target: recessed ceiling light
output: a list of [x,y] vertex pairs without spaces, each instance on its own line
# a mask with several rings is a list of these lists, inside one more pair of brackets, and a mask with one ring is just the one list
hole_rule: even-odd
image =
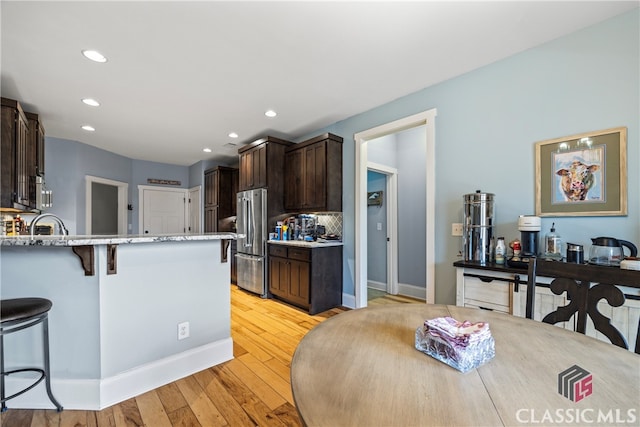
[[203,151],[207,153],[209,153],[213,151],[209,148],[204,148]]
[[100,104],[97,100],[90,98],[85,98],[81,101],[87,105],[95,107],[100,106]]
[[87,125],[83,125],[81,128],[86,131],[93,132],[95,131],[95,128],[93,126]]
[[93,50],[83,50],[82,53],[85,57],[91,60],[96,62],[103,63],[107,62],[107,58],[100,53],[100,52]]
[[227,135],[231,138],[238,138],[238,134],[234,132],[232,132]]
[[268,110],[265,112],[265,116],[270,117],[271,117],[271,118],[276,116],[278,114],[274,111],[272,110]]

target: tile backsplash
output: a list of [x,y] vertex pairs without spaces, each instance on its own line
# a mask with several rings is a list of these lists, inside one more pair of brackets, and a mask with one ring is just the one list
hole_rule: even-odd
[[326,234],[334,234],[342,237],[342,228],[343,224],[342,213],[340,212],[338,213],[329,213],[317,214],[315,215],[317,219],[316,223],[320,225],[324,225],[326,229]]

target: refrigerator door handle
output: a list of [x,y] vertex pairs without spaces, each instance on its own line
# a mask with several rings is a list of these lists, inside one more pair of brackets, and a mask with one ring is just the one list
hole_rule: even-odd
[[246,223],[246,232],[245,247],[252,247],[254,238],[253,219],[252,205],[252,200],[247,198],[245,201],[245,207],[246,217],[245,215]]

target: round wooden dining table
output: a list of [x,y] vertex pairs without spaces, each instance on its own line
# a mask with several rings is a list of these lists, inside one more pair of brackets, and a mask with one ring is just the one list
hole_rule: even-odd
[[[394,304],[353,310],[339,314],[316,326],[299,343],[291,363],[291,384],[296,407],[304,424],[308,426],[404,426],[455,426],[640,425],[640,356],[632,352],[578,333],[532,320],[484,310],[447,305],[419,304]],[[479,367],[463,373],[415,348],[415,331],[428,319],[447,316],[462,321],[487,322],[495,342],[495,357]]]

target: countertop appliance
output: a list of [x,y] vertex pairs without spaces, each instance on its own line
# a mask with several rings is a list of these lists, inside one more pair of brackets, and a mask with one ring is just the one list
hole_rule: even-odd
[[520,215],[518,219],[518,228],[521,233],[521,256],[526,257],[537,256],[538,252],[538,247],[539,233],[541,229],[541,221],[540,217],[531,215]]
[[493,236],[494,212],[494,194],[488,193],[482,193],[479,189],[474,193],[463,195],[464,203],[463,236],[463,252],[465,261],[477,261],[483,264],[490,262],[492,253],[491,242]]
[[264,298],[267,298],[266,263],[266,242],[268,237],[267,198],[267,188],[243,191],[237,194],[237,217],[236,224],[238,233],[246,236],[238,238],[236,258],[237,264],[237,283],[238,287],[257,294]]
[[589,254],[589,263],[591,264],[609,266],[619,266],[624,257],[624,247],[628,248],[630,252],[630,257],[637,257],[637,247],[632,243],[624,240],[608,237],[598,237],[596,238],[592,238],[592,245]]

